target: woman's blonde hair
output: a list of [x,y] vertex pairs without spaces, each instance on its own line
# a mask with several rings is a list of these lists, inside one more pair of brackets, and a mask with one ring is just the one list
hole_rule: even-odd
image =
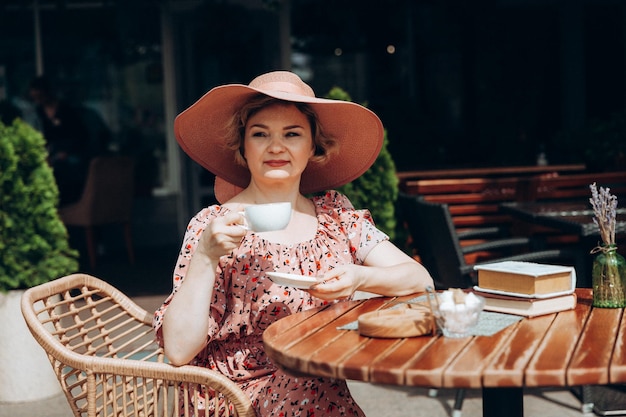
[[235,151],[235,158],[236,162],[247,167],[244,151],[245,128],[248,120],[262,109],[275,104],[287,106],[295,106],[300,112],[306,116],[310,124],[312,134],[314,150],[314,154],[310,161],[318,163],[324,163],[332,153],[336,152],[338,144],[335,139],[326,135],[324,132],[317,115],[311,106],[305,103],[294,102],[282,100],[267,96],[262,94],[258,94],[250,99],[242,106],[238,112],[233,115],[226,127],[227,134],[225,146],[229,149]]

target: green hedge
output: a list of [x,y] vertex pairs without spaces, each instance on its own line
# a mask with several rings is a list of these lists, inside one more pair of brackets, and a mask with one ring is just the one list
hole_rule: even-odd
[[37,131],[20,119],[16,119],[10,126],[0,122],[0,291],[28,288],[76,271],[78,267],[78,252],[69,247],[67,230],[58,215],[58,189],[51,169],[46,160],[47,154],[44,137]]
[[[379,155],[373,165],[362,176],[337,189],[348,197],[356,208],[365,208],[369,209],[378,228],[387,234],[393,242],[396,238],[396,226],[395,205],[398,194],[398,179],[396,173],[396,167],[388,148],[387,132],[385,129],[383,146]],[[328,94],[326,98],[348,101],[352,101],[348,93],[338,87],[334,87]]]

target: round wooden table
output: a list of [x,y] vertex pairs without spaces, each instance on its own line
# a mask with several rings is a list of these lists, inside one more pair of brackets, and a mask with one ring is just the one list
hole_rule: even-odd
[[277,365],[297,373],[386,384],[442,388],[483,388],[483,416],[523,415],[523,387],[565,387],[626,382],[626,320],[622,320],[625,310],[591,308],[592,293],[590,289],[577,289],[578,303],[576,309],[520,321],[491,336],[475,336],[459,339],[446,338],[439,335],[385,339],[364,337],[354,330],[337,329],[353,322],[363,313],[389,307],[394,303],[413,298],[417,295],[398,298],[374,298],[366,300],[334,303],[328,306],[291,315],[272,324],[264,333],[265,349]]

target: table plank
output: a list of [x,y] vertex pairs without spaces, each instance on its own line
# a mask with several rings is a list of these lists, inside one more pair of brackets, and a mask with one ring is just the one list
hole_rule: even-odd
[[571,359],[579,338],[580,333],[586,322],[591,309],[590,299],[591,289],[577,289],[578,301],[575,309],[558,313],[551,326],[537,348],[535,354],[527,366],[526,373],[525,386],[533,387],[546,386],[566,386],[566,368]]
[[[357,330],[341,330],[337,333],[337,328],[356,321],[366,308],[368,312],[380,309],[390,308],[409,297],[401,297],[391,300],[380,297],[372,299],[365,304],[365,302],[344,315],[330,322],[324,328],[322,333],[313,336],[305,342],[318,347],[308,359],[309,365],[307,371],[317,375],[339,378],[347,378],[341,372],[346,362],[353,352],[362,352],[362,345],[370,345],[370,338],[361,336]],[[301,355],[300,349],[310,349],[307,345],[303,344],[293,348],[292,354]],[[331,338],[336,333],[337,337]],[[377,347],[374,351],[381,350]],[[397,342],[398,339],[391,339]]]
[[506,344],[506,348],[499,351],[483,372],[483,386],[488,387],[516,387],[523,386],[524,378],[524,372],[543,336],[552,323],[555,316],[554,313],[520,321]]
[[[389,349],[375,361],[370,364],[370,372],[371,380],[378,383],[391,384],[415,385],[408,380],[407,370],[413,363],[420,362],[425,359],[433,348],[433,343],[437,343],[437,338],[426,334],[425,336],[403,339]],[[440,386],[440,378],[437,384],[431,386]],[[426,383],[427,387],[430,384]]]
[[491,336],[474,338],[464,351],[451,362],[445,372],[443,387],[455,387],[478,388],[483,386],[484,380],[483,376],[484,370],[501,351],[506,351],[508,345],[510,340],[517,331],[520,322],[513,324]]
[[[566,375],[568,385],[608,384],[609,380],[609,365],[623,309],[595,308],[591,312],[579,339]],[[592,300],[584,300],[590,302]]]
[[413,386],[421,386],[444,387],[444,373],[454,359],[470,342],[473,338],[463,338],[457,339],[451,338],[439,337],[418,357],[413,358],[410,362],[405,365],[406,384]]
[[617,383],[626,381],[626,317],[622,310],[622,315],[614,349],[610,367],[609,377],[611,383]]
[[[309,358],[307,371],[316,375],[339,378],[338,369],[344,361],[346,356],[349,356],[353,350],[358,350],[359,346],[367,341],[367,338],[360,336],[357,330],[342,330],[338,337],[329,340],[317,348]],[[320,337],[326,337],[326,333],[321,333]],[[306,348],[306,345],[300,345],[299,348]],[[292,352],[296,354],[298,350]]]
[[266,351],[275,362],[279,363],[284,367],[302,372],[307,371],[298,367],[300,361],[290,353],[289,348],[307,338],[318,331],[319,323],[311,318],[327,311],[335,317],[340,316],[346,311],[353,309],[361,304],[361,302],[355,301],[348,302],[334,303],[324,307],[307,310],[297,314],[293,314],[283,318],[268,327],[263,334],[263,339]]
[[399,343],[399,339],[393,338],[386,339],[364,338],[366,340],[362,343],[344,359],[343,363],[340,364],[337,377],[372,382],[393,384],[399,380],[392,378],[387,380],[381,379],[377,379],[371,376],[371,370],[372,364],[376,363],[382,357],[388,355],[389,350]]
[[[349,330],[338,331],[337,327],[344,326],[357,319],[361,313],[382,307],[389,303],[388,299],[378,298],[369,300],[369,307],[365,309],[365,303],[361,301],[355,302],[344,302],[336,303],[327,309],[332,316],[325,319],[322,326],[312,317],[289,330],[282,336],[291,338],[289,343],[283,343],[282,351],[278,357],[284,366],[303,372],[310,372],[316,369],[327,369],[336,365],[337,359],[330,363],[316,362],[313,357],[325,349],[331,349],[338,338]],[[272,340],[264,337],[264,341],[271,344]]]

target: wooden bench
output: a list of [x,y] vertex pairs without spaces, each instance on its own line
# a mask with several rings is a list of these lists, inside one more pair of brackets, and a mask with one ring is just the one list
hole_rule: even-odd
[[510,217],[499,212],[499,204],[504,202],[527,201],[531,199],[535,193],[531,193],[529,181],[534,178],[581,172],[586,169],[585,164],[570,164],[566,165],[497,167],[398,172],[400,190],[406,194],[421,195],[428,201],[448,204],[457,230],[462,231],[472,228],[499,227],[509,227],[512,221]]
[[[596,182],[598,186],[609,187],[612,194],[626,197],[626,172],[596,173],[566,173],[547,172],[535,175],[505,176],[466,178],[440,178],[412,179],[406,176],[400,182],[400,190],[407,194],[422,196],[427,201],[448,204],[455,226],[459,234],[462,245],[479,243],[487,238],[482,237],[467,239],[463,238],[464,234],[471,230],[480,229],[496,229],[514,234],[541,235],[549,245],[560,245],[576,243],[578,236],[566,236],[561,233],[538,226],[522,225],[516,220],[500,211],[500,204],[506,202],[552,200],[584,200],[591,196],[589,185]],[[485,253],[478,256],[489,257],[493,254]],[[619,201],[626,201],[625,197]]]
[[528,186],[528,201],[535,201],[564,200],[575,200],[588,199],[591,195],[589,186],[594,183],[599,187],[608,187],[613,195],[626,197],[626,172],[622,171],[618,172],[594,173],[543,176],[533,177]]
[[[513,224],[513,219],[499,211],[499,205],[504,202],[517,201],[522,182],[518,177],[509,178],[473,178],[412,180],[401,182],[400,188],[403,193],[422,196],[426,201],[447,204],[455,227],[459,236],[459,243],[463,246],[481,243],[491,239],[505,236]],[[472,264],[499,256],[499,254],[492,251],[477,251],[465,256],[467,264]],[[415,258],[419,260],[419,254],[414,254]],[[414,246],[409,243],[409,247]]]
[[475,227],[502,226],[511,225],[511,218],[499,212],[499,205],[504,202],[527,201],[570,200],[584,200],[590,197],[589,185],[595,182],[599,186],[610,188],[612,194],[626,197],[626,171],[603,173],[583,173],[569,174],[551,173],[533,176],[486,178],[453,178],[406,180],[400,183],[400,190],[407,194],[422,196],[428,201],[448,204],[456,227],[460,231]]
[[515,177],[523,177],[553,173],[570,173],[577,172],[581,173],[586,171],[586,164],[562,164],[564,165],[530,166],[487,167],[477,168],[443,169],[431,170],[403,171],[398,172],[397,176],[401,184],[405,181],[428,179],[463,178],[490,178]]
[[518,178],[512,177],[510,178],[471,178],[449,179],[430,179],[407,181],[402,184],[401,190],[406,194],[423,196],[425,201],[448,204],[455,225],[460,232],[469,228],[508,225],[511,221],[509,217],[499,212],[499,203],[519,201],[520,193],[524,193],[525,182]]

